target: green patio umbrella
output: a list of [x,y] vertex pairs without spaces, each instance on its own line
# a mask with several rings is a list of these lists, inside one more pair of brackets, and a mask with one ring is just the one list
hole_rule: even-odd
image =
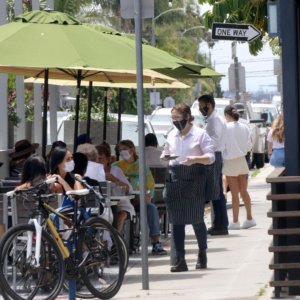
[[[21,67],[57,69],[70,68],[76,69],[81,68],[89,69],[89,68],[109,70],[130,70],[135,71],[136,64],[135,49],[135,42],[127,37],[104,33],[89,26],[83,24],[66,14],[53,11],[33,11],[16,17],[14,21],[8,24],[0,26],[0,51],[1,59],[0,64],[4,66],[18,67],[21,72]],[[147,45],[143,45],[143,63],[144,69],[151,69],[169,67],[173,68],[185,63],[183,60],[157,48]]]
[[223,77],[226,75],[217,72],[212,69],[205,67],[204,67],[197,71],[196,69],[191,67],[189,68],[186,66],[178,66],[180,67],[170,68],[162,68],[154,69],[158,72],[171,77],[181,79],[185,78],[188,79],[199,79],[212,78]]
[[[77,20],[67,14],[51,11],[33,11],[16,17],[15,21],[5,25],[0,26],[0,72],[11,73],[45,78],[44,103],[44,116],[47,112],[48,84],[48,78],[59,79],[77,79],[78,92],[82,80],[132,83],[136,81],[136,60],[134,43],[128,42],[121,37],[113,35],[102,33],[82,24]],[[164,53],[162,57],[154,56],[152,52],[150,56],[144,55],[144,82],[149,83],[162,82],[170,82],[170,79],[150,70],[159,67],[173,67],[178,66],[175,60]],[[45,156],[47,126],[46,117],[44,117],[42,150]],[[79,93],[76,102],[76,119],[74,133],[74,142],[78,132]]]

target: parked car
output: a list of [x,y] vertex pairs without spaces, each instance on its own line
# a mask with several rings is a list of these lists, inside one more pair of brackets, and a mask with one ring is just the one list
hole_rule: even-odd
[[268,160],[267,137],[267,133],[268,131],[265,118],[262,118],[262,116],[257,117],[254,113],[252,108],[251,103],[248,102],[244,103],[235,103],[234,106],[240,111],[245,111],[240,116],[245,119],[249,124],[251,132],[252,145],[251,156],[251,167],[261,168],[264,167],[264,163]]
[[266,121],[266,125],[270,127],[273,121],[278,115],[279,113],[277,108],[274,104],[258,103],[251,103],[252,111],[253,109],[254,118],[259,119],[265,119]]
[[[128,139],[133,141],[134,145],[138,146],[138,136],[139,132],[138,123],[138,116],[136,115],[122,114],[121,117],[121,140]],[[154,133],[154,130],[152,126],[150,121],[145,117],[144,120],[144,135],[148,134],[149,133]],[[118,118],[117,114],[110,114],[110,116],[116,119]]]

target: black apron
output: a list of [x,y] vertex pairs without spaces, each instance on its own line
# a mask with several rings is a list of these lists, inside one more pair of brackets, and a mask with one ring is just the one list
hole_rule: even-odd
[[191,166],[177,165],[173,166],[169,166],[169,175],[166,181],[164,196],[169,217],[169,222],[176,225],[191,224],[196,224],[204,222],[204,209],[206,197],[206,189],[207,167],[201,164],[194,164]]

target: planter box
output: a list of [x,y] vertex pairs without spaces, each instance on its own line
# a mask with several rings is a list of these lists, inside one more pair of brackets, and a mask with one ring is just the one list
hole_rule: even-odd
[[[12,122],[8,122],[8,148],[10,149],[14,148],[14,146],[17,140],[17,132],[18,128],[13,125]],[[34,128],[33,125],[33,121],[25,121],[25,139],[29,140],[29,141],[33,142],[33,138],[34,134],[33,132]],[[19,126],[21,126],[20,124]]]
[[[90,131],[90,135],[92,139],[93,137],[93,144],[98,145],[96,144],[101,144],[103,141],[103,122],[101,121],[93,121],[91,122]],[[74,135],[74,131],[75,121],[73,120],[66,120],[63,125],[64,139],[63,137],[64,142],[68,144],[69,145],[73,145]],[[111,145],[115,145],[117,142],[117,122],[113,121],[114,122],[107,122],[106,137],[106,142],[110,144]],[[86,133],[87,122],[85,121],[80,121],[79,124],[78,131],[78,135],[85,133]]]

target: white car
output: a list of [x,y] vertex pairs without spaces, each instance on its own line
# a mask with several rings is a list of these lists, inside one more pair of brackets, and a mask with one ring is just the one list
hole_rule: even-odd
[[251,106],[254,114],[254,118],[257,119],[264,119],[263,114],[265,114],[266,122],[268,126],[272,126],[271,125],[273,121],[278,115],[279,113],[277,108],[274,104],[268,103],[270,104],[264,103],[251,103]]
[[[131,140],[134,144],[136,146],[138,146],[138,136],[139,132],[138,123],[138,116],[136,115],[122,114],[121,117],[121,140],[127,139]],[[144,135],[148,134],[149,133],[154,133],[154,129],[153,128],[150,121],[145,117],[144,120]],[[111,114],[109,115],[117,119],[118,118],[117,114]]]

